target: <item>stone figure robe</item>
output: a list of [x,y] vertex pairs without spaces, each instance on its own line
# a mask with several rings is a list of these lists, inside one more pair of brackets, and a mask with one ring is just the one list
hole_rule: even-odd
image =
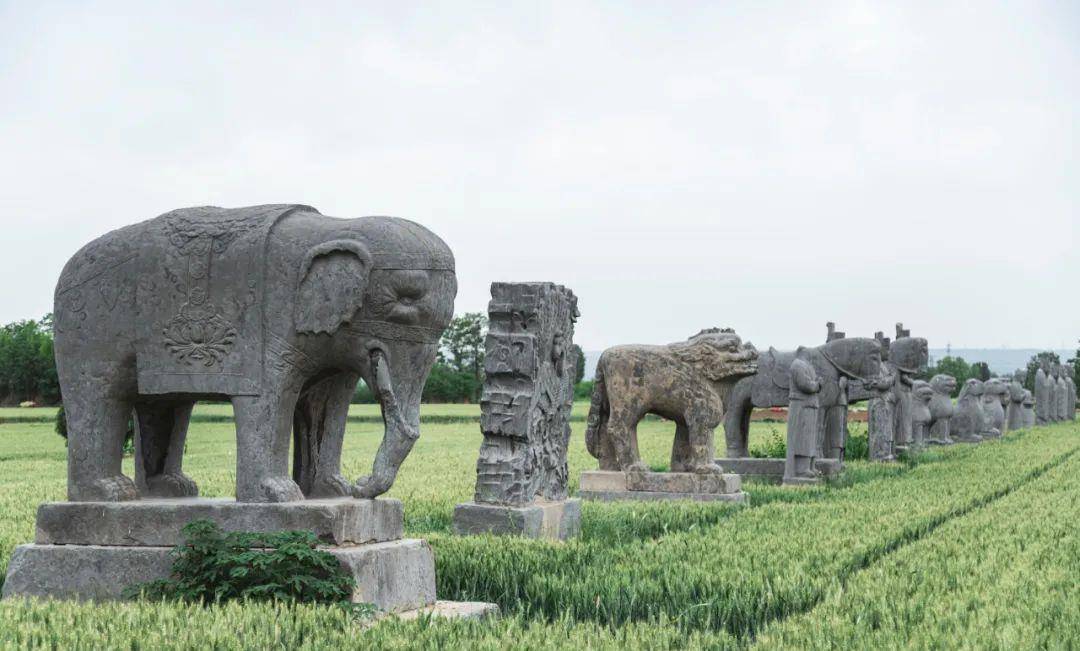
[[1065,421],[1068,417],[1067,411],[1069,402],[1068,397],[1068,388],[1064,376],[1059,375],[1055,384],[1055,421]]
[[792,363],[790,373],[789,406],[787,425],[787,460],[785,468],[785,477],[800,477],[813,476],[813,459],[817,456],[819,427],[819,395],[821,384],[811,363],[797,357]]
[[1024,399],[1026,392],[1023,388],[1020,382],[1015,380],[1009,384],[1009,402],[1006,412],[1005,427],[1006,431],[1011,431],[1021,429],[1025,427],[1024,406]]
[[[868,456],[871,461],[891,461],[895,459],[895,432],[897,391],[891,386],[885,390],[870,389],[870,399],[868,403],[868,427],[869,447]],[[893,382],[899,382],[899,378],[894,378]]]
[[1036,426],[1035,402],[1034,395],[1030,390],[1025,390],[1022,406],[1023,410],[1022,414],[1023,420],[1023,427],[1028,428]]
[[1049,376],[1041,367],[1036,371],[1035,382],[1035,404],[1036,420],[1037,424],[1042,425],[1047,424],[1052,419],[1052,410],[1051,406],[1053,401],[1051,387],[1051,381]]

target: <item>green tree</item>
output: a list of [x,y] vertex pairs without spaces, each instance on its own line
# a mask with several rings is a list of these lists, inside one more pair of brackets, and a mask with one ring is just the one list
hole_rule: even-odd
[[972,365],[972,376],[984,382],[990,379],[992,375],[987,363],[983,362],[977,362]]
[[1051,351],[1043,351],[1032,357],[1027,364],[1024,385],[1025,388],[1033,392],[1035,391],[1035,378],[1042,361],[1047,359],[1051,364],[1060,363],[1060,359],[1059,355]]
[[[488,318],[483,313],[466,313],[453,318],[440,340],[440,362],[461,374],[468,374],[472,379],[470,392],[465,397],[474,401],[478,398],[479,388],[483,382],[483,369]],[[457,386],[464,387],[465,382],[458,382]]]
[[953,393],[953,397],[957,396],[961,387],[967,379],[973,377],[973,372],[972,365],[968,364],[962,357],[945,356],[934,364],[928,367],[925,379],[929,379],[936,375],[940,374],[949,375],[957,379],[957,388]]
[[54,358],[51,314],[47,315],[39,321],[28,320],[11,323],[0,328],[0,400],[16,403],[29,400],[53,404],[59,400],[60,393]]
[[586,361],[584,353],[580,346],[576,344],[573,344],[572,348],[576,357],[576,363],[574,384],[576,385],[582,382],[584,378]]

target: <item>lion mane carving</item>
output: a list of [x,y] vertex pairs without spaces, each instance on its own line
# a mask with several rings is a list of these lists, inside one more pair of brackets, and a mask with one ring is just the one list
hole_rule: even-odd
[[647,470],[638,453],[636,426],[646,414],[655,414],[674,421],[676,426],[670,469],[674,472],[720,473],[722,469],[714,462],[714,431],[723,418],[727,396],[736,381],[757,371],[757,350],[748,342],[744,343],[732,329],[709,328],[684,341],[661,346],[649,345],[628,345],[609,348],[602,353],[597,368],[586,434],[588,452],[599,460],[601,470]]

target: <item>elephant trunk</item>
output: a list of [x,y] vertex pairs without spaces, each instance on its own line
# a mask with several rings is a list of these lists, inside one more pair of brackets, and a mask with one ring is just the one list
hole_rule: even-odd
[[405,371],[401,358],[394,373],[383,350],[375,349],[370,352],[371,371],[374,379],[373,388],[381,406],[385,428],[383,438],[375,458],[372,474],[358,480],[353,492],[354,496],[360,498],[373,498],[389,490],[402,463],[419,437],[419,410],[423,381],[405,383],[405,392],[400,397],[395,391],[392,376],[402,377]]

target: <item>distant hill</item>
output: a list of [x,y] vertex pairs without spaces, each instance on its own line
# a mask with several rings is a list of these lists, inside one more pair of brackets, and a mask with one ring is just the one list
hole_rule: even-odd
[[[1042,351],[1038,349],[1009,349],[1005,348],[989,349],[967,348],[952,348],[950,354],[954,357],[961,357],[969,363],[978,362],[986,362],[993,373],[1001,375],[1009,374],[1018,369],[1025,368],[1030,358]],[[602,351],[585,351],[586,364],[585,379],[590,379],[594,377],[597,363]],[[930,349],[931,361],[940,359],[946,355],[946,349]],[[1054,350],[1064,361],[1073,357],[1076,352],[1075,350]]]

